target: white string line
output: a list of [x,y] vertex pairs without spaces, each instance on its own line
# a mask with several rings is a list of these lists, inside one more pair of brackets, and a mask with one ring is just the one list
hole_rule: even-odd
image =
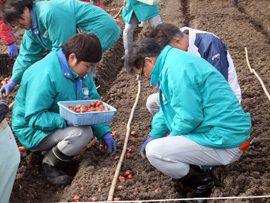
[[[97,203],[118,203],[116,202],[123,203],[136,203],[153,202],[160,202],[179,201],[196,200],[219,200],[236,199],[253,199],[266,198],[270,198],[270,195],[262,195],[260,196],[237,196],[221,197],[217,197],[199,198],[189,198],[171,199],[166,199],[148,200],[135,200],[117,201],[97,201]],[[58,203],[62,203],[64,202],[60,202]],[[82,201],[81,203],[83,203]]]
[[248,57],[248,52],[246,47],[245,46],[246,61],[249,69],[251,73],[252,73],[256,76],[260,83],[265,93],[269,100],[270,100],[270,96],[262,80],[259,76],[255,70],[256,69],[251,68]]
[[129,137],[130,133],[130,127],[134,114],[139,98],[141,90],[140,76],[138,75],[137,74],[138,87],[138,91],[135,100],[134,104],[131,111],[127,125],[127,129],[125,138],[124,143],[124,144],[120,158],[116,168],[114,178],[113,176],[113,181],[112,181],[108,196],[107,200],[109,201],[113,200],[113,196],[115,188],[117,183],[117,179],[118,179],[122,164],[126,151]]

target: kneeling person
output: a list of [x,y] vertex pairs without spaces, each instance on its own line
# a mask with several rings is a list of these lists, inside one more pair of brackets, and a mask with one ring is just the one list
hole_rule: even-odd
[[[102,53],[101,45],[98,38],[93,34],[85,34],[81,33],[74,36],[67,41],[58,51],[54,51],[49,54],[43,59],[35,63],[25,71],[20,88],[16,96],[12,116],[12,127],[19,140],[25,148],[31,151],[48,151],[42,162],[43,168],[50,183],[56,185],[65,185],[70,183],[72,178],[65,174],[59,167],[60,162],[68,162],[86,146],[95,135],[100,142],[105,142],[112,156],[116,151],[116,144],[110,133],[109,124],[100,124],[89,126],[82,126],[76,127],[59,116],[59,108],[57,102],[62,101],[79,100],[83,100],[85,96],[91,99],[97,100],[101,99],[91,78],[91,68],[101,59]],[[83,95],[88,91],[88,95]]]

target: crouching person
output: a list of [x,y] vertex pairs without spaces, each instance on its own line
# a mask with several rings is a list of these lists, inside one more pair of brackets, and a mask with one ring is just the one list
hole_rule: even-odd
[[87,145],[94,136],[101,142],[107,145],[108,149],[112,156],[116,151],[116,144],[110,133],[109,124],[100,124],[89,126],[82,126],[76,127],[59,116],[59,108],[57,102],[61,101],[78,100],[82,100],[86,97],[92,99],[97,100],[101,99],[91,78],[91,69],[101,59],[102,53],[101,45],[98,38],[93,34],[86,34],[82,33],[74,36],[67,41],[58,51],[54,51],[49,54],[43,59],[36,63],[26,70],[23,76],[20,88],[16,96],[12,116],[12,127],[22,145],[27,149],[34,152],[39,151],[48,151],[42,162],[43,168],[49,182],[54,185],[66,185],[70,183],[72,178],[63,172],[59,166],[60,162],[68,162],[81,151],[81,149]]
[[206,166],[227,165],[239,159],[243,152],[238,148],[249,136],[251,125],[251,121],[250,114],[243,112],[238,100],[231,88],[223,76],[209,63],[205,60],[195,55],[172,47],[168,45],[163,50],[154,39],[146,38],[135,42],[129,52],[124,64],[128,72],[143,75],[150,80],[152,86],[159,85],[159,94],[160,110],[153,116],[152,129],[148,138],[143,144],[141,148],[141,155],[145,159],[145,152],[150,163],[163,173],[179,181],[185,186],[194,190],[193,197],[209,197],[214,186],[215,182],[212,176],[200,168],[200,166]]

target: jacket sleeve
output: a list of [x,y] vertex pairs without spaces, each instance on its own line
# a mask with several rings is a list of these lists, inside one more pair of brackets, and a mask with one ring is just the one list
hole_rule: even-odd
[[169,94],[172,95],[170,103],[171,107],[175,113],[171,125],[171,132],[169,136],[184,135],[191,132],[201,123],[203,119],[202,102],[200,96],[199,85],[199,81],[200,73],[197,73],[188,67],[185,69],[178,67],[178,74],[171,72],[168,75],[169,86],[168,88],[170,92]]
[[[47,74],[44,78],[38,75],[35,77],[31,77],[31,79],[25,81],[24,87],[27,88],[25,92],[25,100],[28,102],[25,102],[25,118],[28,124],[37,130],[47,131],[51,131],[55,129],[63,128],[67,127],[64,119],[60,117],[60,114],[52,111],[50,109],[53,105],[56,92],[52,81]],[[41,91],[45,89],[48,91]],[[34,67],[37,68],[39,67]]]
[[11,31],[12,33],[12,27],[5,24],[1,17],[0,18],[0,38],[1,38],[3,42],[6,46],[15,42],[16,40],[12,34]]
[[12,80],[20,84],[22,76],[25,70],[30,66],[42,58],[42,56],[45,50],[38,42],[38,39],[34,39],[35,36],[31,36],[31,35],[30,31],[25,31],[22,42],[20,48],[20,53],[17,58],[14,64],[13,69],[12,76]]

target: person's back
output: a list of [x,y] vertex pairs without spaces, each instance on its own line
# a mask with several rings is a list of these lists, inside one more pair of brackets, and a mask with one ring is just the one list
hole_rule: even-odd
[[[101,43],[103,53],[109,49],[117,40],[120,37],[121,31],[118,25],[110,15],[102,9],[89,3],[71,0],[58,0],[34,2],[31,0],[7,0],[2,6],[1,10],[3,14],[3,18],[9,23],[18,22],[16,26],[26,29],[21,45],[19,55],[14,64],[11,81],[12,82],[1,88],[1,94],[6,91],[7,95],[15,87],[14,84],[20,83],[23,73],[28,67],[42,58],[45,50],[54,50],[58,48],[78,32],[94,33],[98,37]],[[20,7],[27,8],[21,14],[19,9],[14,11],[15,13],[10,12],[10,7],[16,7],[16,3],[20,3]],[[25,20],[28,23],[20,23],[19,18],[13,16],[22,16],[23,14],[27,16]]]
[[50,1],[43,1],[34,3],[34,8],[37,19],[37,23],[39,27],[40,31],[41,41],[42,41],[41,45],[50,50],[58,48],[64,43],[72,36],[76,34],[78,25],[82,28],[82,30],[88,33],[92,33],[96,35],[99,39],[101,43],[103,54],[109,47],[109,43],[111,46],[111,41],[115,41],[119,38],[120,34],[120,29],[117,24],[109,14],[102,9],[96,6],[78,1],[68,0],[52,0]]
[[233,61],[223,41],[217,36],[212,33],[204,31],[194,29],[187,27],[183,27],[179,29],[184,33],[188,31],[189,39],[189,44],[187,52],[192,53],[201,57],[208,61],[211,64],[221,73],[228,82],[234,92],[240,103],[241,103],[241,90],[237,78],[237,74],[234,66]]
[[[163,23],[155,27],[148,35],[151,38],[153,38],[163,47],[170,45],[181,50],[189,52],[203,58],[216,68],[223,76],[227,81],[231,87],[240,103],[241,101],[241,91],[240,87],[238,83],[236,71],[232,60],[230,54],[229,54],[225,45],[218,37],[211,33],[190,28],[184,27],[180,29],[176,26],[172,24]],[[158,92],[149,96],[147,100],[146,106],[149,111],[153,114],[159,111]]]
[[[244,113],[237,100],[226,81],[218,71],[206,61],[191,54],[177,49],[166,47],[160,55],[156,64],[154,71],[151,73],[152,77],[159,75],[160,93],[163,99],[161,105],[163,113],[155,115],[153,119],[153,126],[157,126],[160,131],[160,125],[156,124],[160,117],[165,116],[168,126],[167,126],[171,132],[170,136],[182,135],[203,145],[208,146],[213,146],[217,148],[222,148],[239,146],[248,137],[250,128],[250,116]],[[158,131],[153,130],[153,135]],[[155,70],[160,69],[160,72]]]

